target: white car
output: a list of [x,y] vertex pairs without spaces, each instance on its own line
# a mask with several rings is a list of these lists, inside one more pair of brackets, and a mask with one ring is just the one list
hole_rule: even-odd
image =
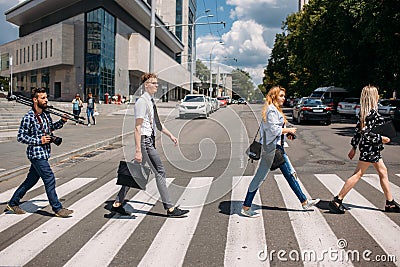
[[179,118],[194,117],[202,117],[207,118],[211,112],[209,106],[206,96],[199,94],[190,94],[185,96],[185,97],[181,102],[179,106]]
[[349,116],[357,116],[360,108],[360,98],[345,98],[343,101],[339,102],[337,107],[337,111],[340,115]]
[[396,109],[400,107],[400,101],[399,99],[395,100],[389,100],[385,99],[387,100],[381,100],[378,106],[378,113],[384,116],[393,116],[395,112]]

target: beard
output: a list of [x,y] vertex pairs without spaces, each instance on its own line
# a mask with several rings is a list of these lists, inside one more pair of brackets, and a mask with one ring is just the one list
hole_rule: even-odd
[[40,109],[44,110],[48,107],[47,102],[43,102],[43,103],[38,102],[37,104]]

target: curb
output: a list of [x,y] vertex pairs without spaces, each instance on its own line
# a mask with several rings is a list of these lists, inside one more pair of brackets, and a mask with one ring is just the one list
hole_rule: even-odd
[[[99,148],[121,141],[124,137],[134,133],[134,131],[133,131],[113,137],[87,146],[70,151],[60,155],[58,155],[49,159],[50,165],[56,164],[68,158],[82,154],[86,152],[92,151]],[[0,182],[3,181],[8,180],[14,177],[22,174],[26,172],[30,168],[30,164],[0,173]]]

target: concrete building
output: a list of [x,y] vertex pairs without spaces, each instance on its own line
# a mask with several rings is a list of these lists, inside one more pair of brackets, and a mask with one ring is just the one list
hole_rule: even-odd
[[[96,1],[86,0],[28,0],[5,12],[7,21],[19,26],[19,39],[0,46],[1,63],[0,76],[9,77],[12,71],[13,75],[13,90],[28,93],[33,88],[39,86],[47,88],[50,99],[63,100],[71,100],[76,93],[80,93],[85,99],[88,92],[92,92],[98,100],[104,100],[106,92],[111,96],[119,94],[124,96],[133,95],[140,86],[140,75],[149,70],[149,44],[151,8],[147,0],[100,0]],[[180,99],[189,88],[189,72],[186,65],[180,65],[179,55],[189,48],[184,44],[191,43],[189,39],[180,38],[166,27],[160,27],[156,29],[155,71],[159,76],[160,83],[158,96],[167,93],[170,99]],[[165,25],[160,16],[156,16],[156,25]],[[13,60],[12,68],[7,60],[11,56]],[[171,2],[180,2],[177,0],[164,0],[160,2]]]
[[307,4],[308,4],[309,0],[299,0],[298,4],[299,8],[299,11],[301,11],[304,5]]

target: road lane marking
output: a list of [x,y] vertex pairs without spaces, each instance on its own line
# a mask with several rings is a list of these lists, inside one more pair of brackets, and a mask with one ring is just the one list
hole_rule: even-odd
[[[0,202],[4,203],[9,201],[14,193],[18,188],[19,186],[10,189],[2,193],[0,193]],[[28,192],[38,188],[44,185],[42,180],[39,180]],[[56,180],[58,179],[57,177]]]
[[[180,198],[178,202],[183,207],[187,207],[191,210],[187,217],[178,219],[174,218],[167,219],[161,228],[144,256],[138,266],[151,266],[155,264],[160,264],[164,266],[182,266],[186,253],[197,226],[205,202],[214,177],[202,177],[202,179],[196,179],[193,177]],[[197,203],[203,203],[200,205],[193,206]]]
[[59,218],[55,217],[49,220],[15,242],[0,252],[0,261],[2,265],[9,266],[21,266],[26,264],[57,239],[85,217],[101,205],[117,192],[120,186],[116,186],[116,179],[113,179],[102,186],[73,204],[69,208],[75,211],[74,212],[71,218]]
[[[316,260],[303,261],[303,266],[315,266],[316,262],[322,266],[337,266],[338,264],[341,266],[352,266],[354,265],[350,262],[329,261],[329,257],[326,253],[329,249],[336,250],[340,250],[337,246],[338,239],[317,207],[312,207],[313,210],[305,211],[302,209],[301,204],[286,180],[283,175],[273,175],[276,181],[285,203],[285,206],[290,209],[298,209],[298,211],[288,211],[289,218],[297,240],[301,252],[309,251],[313,253],[315,252]],[[309,194],[300,181],[298,180],[304,194],[309,198]]]
[[[136,212],[133,214],[137,217],[131,220],[127,219],[110,219],[85,245],[63,266],[108,266],[112,261],[122,247],[130,237],[147,214],[160,197],[156,185],[155,178],[147,186],[146,191],[141,191],[134,196],[130,201],[135,203],[135,210],[140,212]],[[169,177],[167,180],[167,187],[174,179]],[[127,216],[121,216],[119,217],[127,218]]]
[[[21,208],[27,212],[27,213],[21,215],[9,214],[4,213],[0,215],[0,232],[1,232],[35,213],[36,211],[45,207],[49,204],[46,193],[40,195],[25,202],[20,205]],[[75,178],[65,183],[55,189],[59,198],[63,197],[87,184],[92,181],[97,179],[95,178]]]
[[[240,215],[242,204],[247,192],[248,187],[253,176],[235,176],[232,180],[231,206],[230,209],[231,214],[229,220],[227,234],[227,239],[224,258],[224,266],[269,266],[269,259],[262,261],[258,259],[258,253],[264,249],[264,253],[268,253],[263,219],[261,209],[258,210],[261,216],[254,218],[245,217]],[[261,197],[258,190],[253,201],[253,206],[257,206],[262,207]]]
[[[383,193],[383,191],[380,185],[380,181],[379,176],[378,174],[366,174],[361,178],[365,181],[378,190]],[[400,187],[390,182],[389,182],[392,195],[395,200],[400,200]]]
[[[362,208],[353,207],[348,211],[373,238],[388,255],[395,255],[398,260],[400,257],[400,227],[395,223],[375,206],[366,199],[358,192],[353,188],[347,195],[343,203],[351,203]],[[336,195],[344,184],[343,180],[335,174],[314,174],[328,190],[334,195]]]

